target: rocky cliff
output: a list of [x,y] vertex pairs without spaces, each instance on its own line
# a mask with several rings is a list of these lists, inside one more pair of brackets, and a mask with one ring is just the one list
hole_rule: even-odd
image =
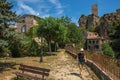
[[92,14],[87,16],[83,15],[79,18],[78,24],[79,22],[79,27],[83,27],[83,26],[87,28],[89,28],[91,26],[95,26],[99,25],[99,20],[100,20],[99,16],[97,16]]
[[79,27],[86,27],[87,23],[87,18],[88,20],[87,16],[83,15],[81,15],[81,17],[79,19],[78,24],[79,22]]
[[[100,35],[106,38],[108,37],[108,29],[112,27],[115,27],[116,23],[120,23],[120,9],[119,9],[117,10],[116,11],[116,12],[103,15],[100,20],[100,26],[99,24],[100,30]],[[113,25],[113,23],[114,23],[114,24]]]
[[[111,27],[111,23],[115,22],[120,23],[120,9],[117,9],[116,12],[111,13],[103,15],[102,17],[96,16],[92,14],[87,16],[83,15],[80,17],[78,23],[79,23],[79,27],[81,27],[85,26],[86,28],[86,29],[90,27],[91,26],[96,26],[94,27],[99,26],[99,33],[102,37],[107,38],[108,36],[108,32],[107,32],[110,27]],[[112,27],[114,27],[113,25]]]

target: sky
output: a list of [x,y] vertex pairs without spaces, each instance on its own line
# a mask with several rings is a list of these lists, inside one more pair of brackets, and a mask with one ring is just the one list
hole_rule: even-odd
[[98,6],[98,15],[101,16],[107,13],[111,13],[117,11],[115,10],[120,8],[120,0],[7,0],[14,3],[12,4],[14,5],[12,10],[15,11],[19,15],[29,14],[36,15],[42,18],[44,18],[50,16],[57,17],[66,16],[70,17],[72,21],[76,23],[78,26],[78,20],[79,18],[82,14],[87,15],[91,14],[91,7],[93,4],[97,4]]

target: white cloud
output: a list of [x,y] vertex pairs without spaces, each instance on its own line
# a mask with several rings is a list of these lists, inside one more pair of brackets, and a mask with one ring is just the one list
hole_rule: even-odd
[[57,14],[59,15],[63,13],[63,10],[58,10]]
[[41,2],[39,1],[44,1],[42,0],[19,0],[17,1],[25,2],[36,3]]
[[[27,1],[27,0],[19,0],[19,1],[17,1],[17,7],[16,7],[16,10],[18,15],[19,14],[20,16],[21,14],[33,14],[33,15],[36,15],[42,17],[43,19],[44,17],[48,17],[50,14],[48,14],[50,8],[48,8],[48,6],[45,6],[45,4],[41,2],[43,0],[35,0],[37,3],[34,2],[34,4],[38,4],[36,5],[36,8],[39,8],[36,12],[35,7],[32,6],[32,7],[27,4],[25,4],[26,3],[25,1]],[[29,1],[31,5],[33,0],[32,1]],[[38,5],[39,4],[39,5]]]
[[[23,14],[31,14],[39,16],[43,18],[47,17],[51,15],[56,16],[61,16],[59,15],[63,14],[64,10],[63,11],[63,7],[59,0],[13,0],[16,1],[17,5],[15,11],[16,9],[16,13],[20,15]],[[54,13],[51,11],[56,11]],[[53,7],[54,5],[56,7]],[[53,6],[51,6],[52,4]]]
[[62,6],[60,2],[58,1],[60,0],[48,0],[55,5],[56,5],[57,8],[62,8]]
[[65,11],[61,8],[63,8],[62,5],[59,0],[49,0],[50,2],[56,6],[57,10],[57,15],[59,15],[63,13]]
[[34,10],[34,9],[27,5],[23,3],[18,4],[20,5],[20,7],[31,14],[35,15],[39,15],[39,13]]

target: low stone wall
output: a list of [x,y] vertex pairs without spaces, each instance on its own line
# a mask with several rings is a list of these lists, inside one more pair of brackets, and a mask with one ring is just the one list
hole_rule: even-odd
[[[112,79],[114,78],[112,78],[105,72],[98,66],[92,61],[91,60],[87,60],[87,62],[86,63],[88,67],[90,67],[100,80],[120,80],[120,79],[116,78]],[[67,52],[74,58],[76,58],[78,56],[70,50],[66,49],[66,53]]]
[[90,60],[89,59],[86,63],[88,67],[90,67],[93,71],[98,77],[100,80],[114,80],[111,78],[99,67],[92,61]]

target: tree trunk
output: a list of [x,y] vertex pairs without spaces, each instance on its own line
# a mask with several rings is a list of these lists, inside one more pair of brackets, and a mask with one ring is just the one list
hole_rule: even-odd
[[57,51],[58,45],[56,41],[55,44],[55,51]]
[[48,41],[49,52],[51,52],[51,41]]

